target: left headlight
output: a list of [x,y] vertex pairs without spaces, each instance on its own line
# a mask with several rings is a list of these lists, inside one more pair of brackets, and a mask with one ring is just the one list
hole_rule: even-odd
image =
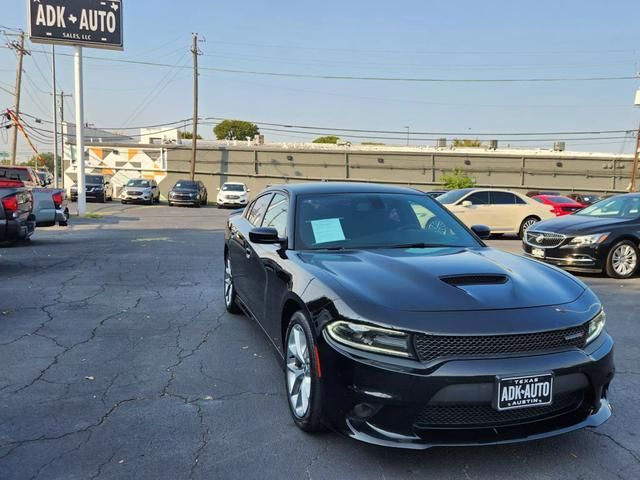
[[587,335],[586,344],[588,344],[597,338],[603,330],[605,326],[606,320],[606,315],[603,309],[589,322],[588,334]]
[[337,342],[348,346],[362,350],[408,358],[413,356],[411,352],[411,348],[410,335],[403,332],[357,323],[345,321],[334,321],[326,327],[328,333],[331,338]]
[[590,245],[602,243],[609,237],[609,233],[600,233],[598,234],[588,235],[575,237],[568,243],[571,245]]

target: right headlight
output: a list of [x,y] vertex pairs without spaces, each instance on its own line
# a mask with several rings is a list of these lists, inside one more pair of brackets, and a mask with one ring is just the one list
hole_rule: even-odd
[[588,332],[586,342],[588,344],[597,338],[603,330],[605,326],[606,320],[606,315],[603,309],[589,322]]
[[328,333],[331,338],[337,342],[358,349],[378,353],[408,358],[413,356],[411,352],[411,348],[410,335],[404,332],[347,321],[334,321],[326,327]]

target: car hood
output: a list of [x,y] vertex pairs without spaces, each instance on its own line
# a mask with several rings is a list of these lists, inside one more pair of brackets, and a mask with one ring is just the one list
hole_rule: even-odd
[[569,236],[603,232],[612,227],[626,222],[630,219],[618,218],[605,218],[573,214],[539,222],[532,229],[532,231],[547,231],[555,233],[560,233]]
[[363,302],[395,310],[428,312],[515,309],[565,304],[576,300],[585,290],[583,284],[560,270],[529,259],[490,248],[472,248],[404,249],[357,250],[340,252],[301,252],[298,257],[313,275],[332,289],[346,302]]

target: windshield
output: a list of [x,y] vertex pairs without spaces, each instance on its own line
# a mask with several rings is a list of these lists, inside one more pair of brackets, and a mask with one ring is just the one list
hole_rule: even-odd
[[367,193],[349,194],[304,195],[298,198],[295,239],[297,249],[386,248],[400,248],[451,247],[456,246],[475,247],[480,245],[449,213],[434,200],[425,195],[414,194]]
[[240,184],[224,184],[221,190],[224,191],[242,192],[245,190],[244,185]]
[[576,215],[585,216],[623,218],[635,218],[640,216],[640,196],[633,196],[621,195],[606,199],[585,208],[576,213]]
[[194,181],[184,180],[180,180],[175,184],[174,188],[179,189],[197,189],[197,183]]
[[472,189],[460,189],[458,190],[452,190],[437,197],[439,203],[444,204],[451,204],[455,203],[463,197],[468,193],[472,191]]
[[85,179],[86,184],[102,184],[103,180],[102,176],[91,175],[87,175],[86,174]]
[[147,180],[141,179],[132,179],[134,180],[129,180],[127,184],[128,187],[149,187],[151,183]]

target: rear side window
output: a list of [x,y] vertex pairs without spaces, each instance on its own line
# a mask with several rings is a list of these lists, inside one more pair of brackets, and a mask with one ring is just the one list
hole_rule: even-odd
[[473,205],[485,205],[489,204],[489,191],[479,191],[481,192],[476,192],[470,195],[463,199],[463,201],[471,201]]
[[517,198],[513,194],[508,192],[492,191],[490,194],[491,200],[491,204],[502,205],[513,205],[516,203],[515,198]]
[[255,226],[260,226],[262,219],[271,199],[274,194],[266,194],[256,199],[252,205],[247,215],[248,221]]
[[286,196],[277,192],[273,197],[273,198],[265,214],[262,226],[267,227],[275,228],[278,232],[279,237],[283,238],[286,237],[287,228],[288,200]]

